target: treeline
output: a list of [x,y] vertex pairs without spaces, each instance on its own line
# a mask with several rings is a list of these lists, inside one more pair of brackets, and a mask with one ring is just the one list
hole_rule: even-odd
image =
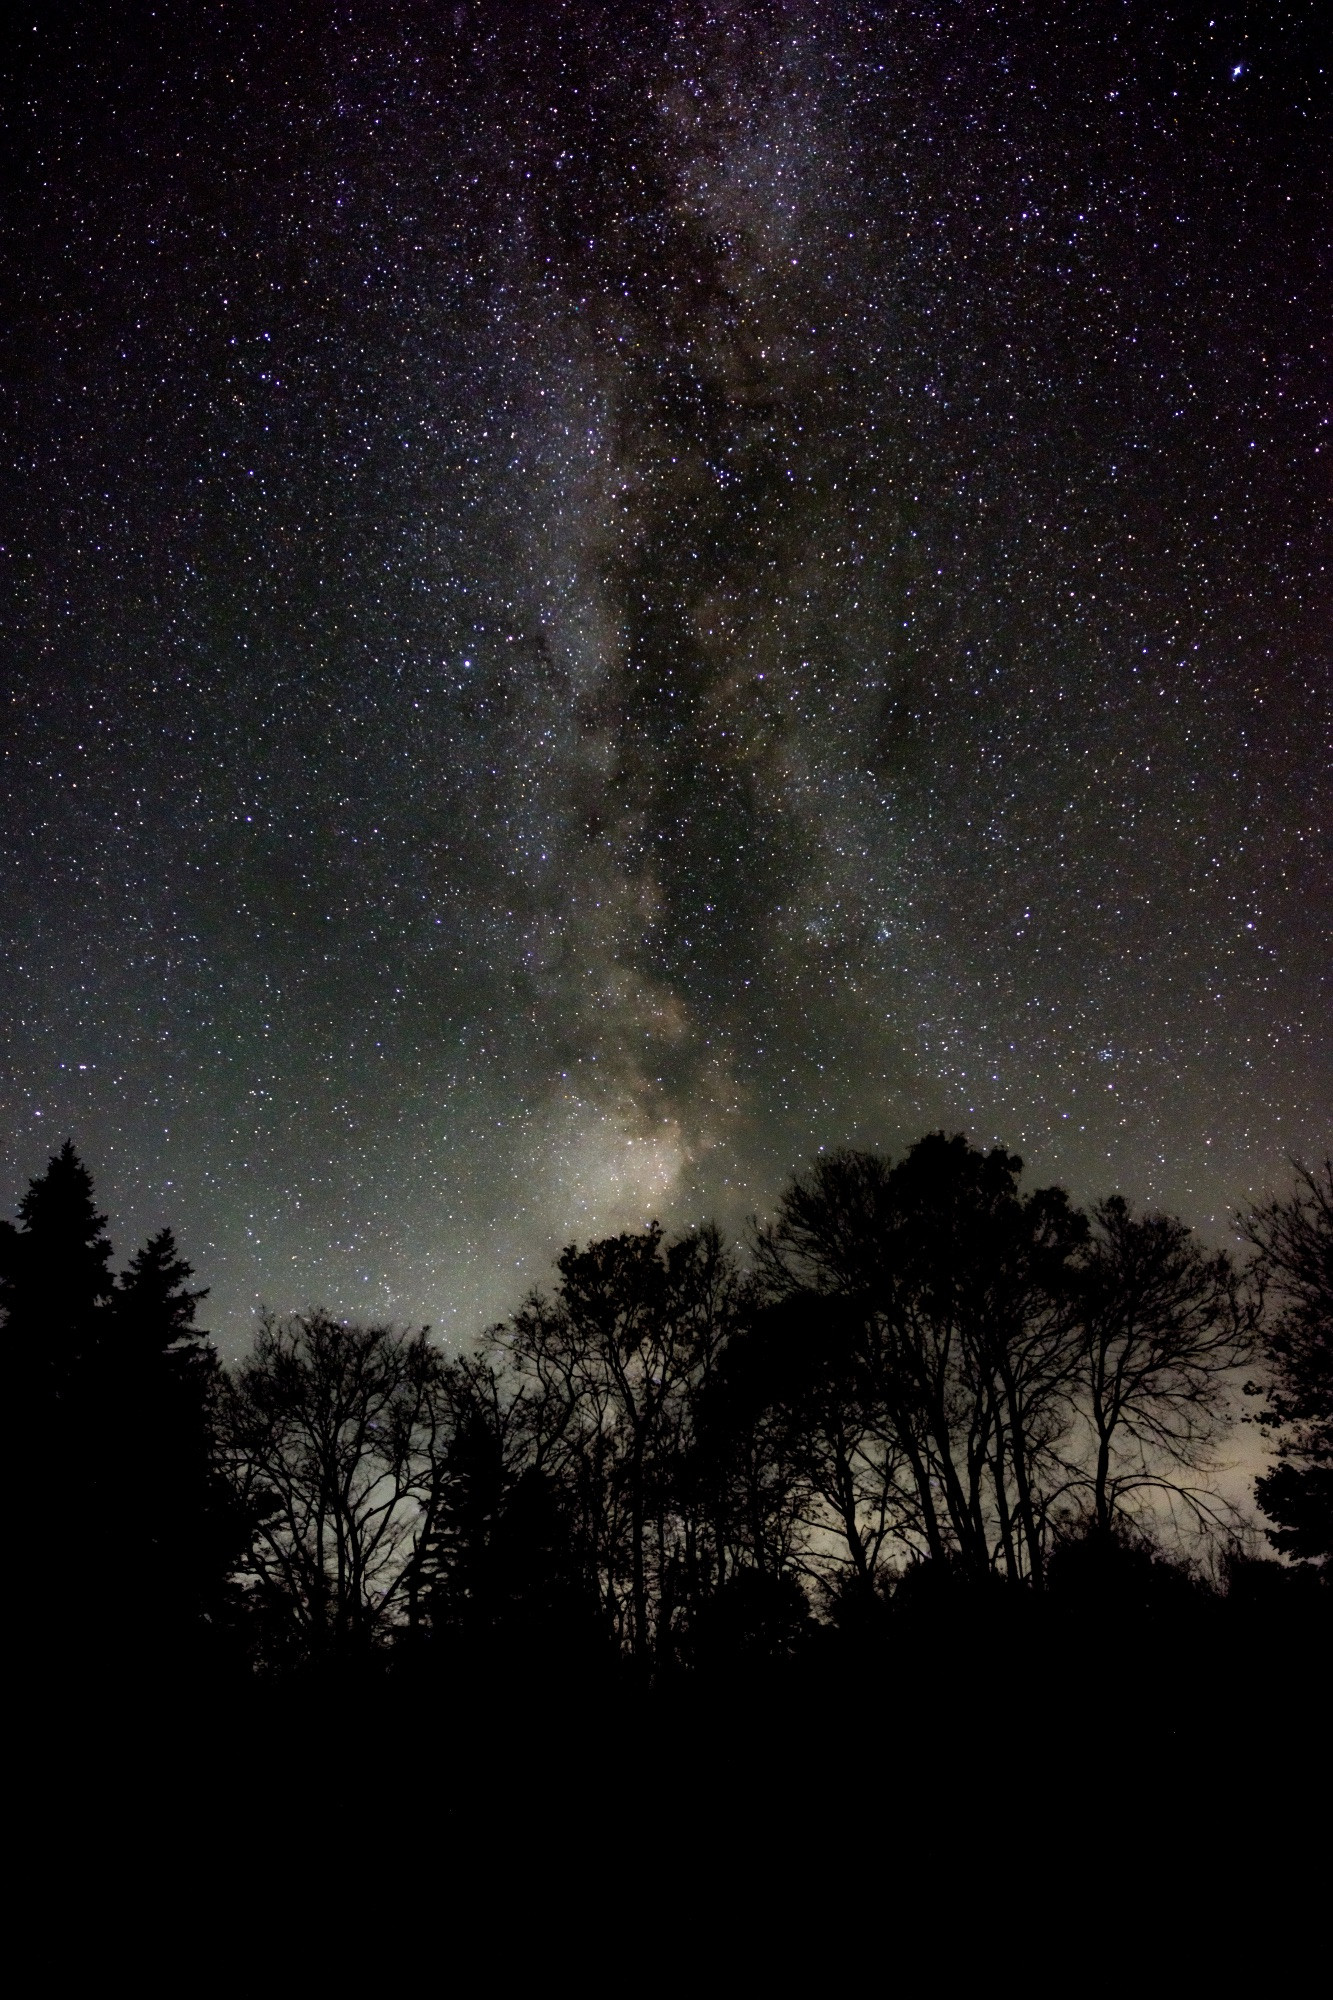
[[[1019,1159],[935,1133],[899,1158],[841,1151],[793,1178],[741,1258],[709,1227],[668,1240],[657,1227],[565,1250],[554,1283],[461,1356],[414,1332],[308,1315],[264,1321],[247,1360],[227,1372],[195,1320],[202,1296],[166,1231],[117,1274],[89,1175],[68,1144],[0,1229],[0,1294],[23,1441],[20,1475],[30,1560],[23,1615],[33,1656],[279,1677],[349,1661],[411,1676],[508,1672],[538,1658],[547,1677],[632,1673],[640,1684],[761,1669],[963,1602],[1195,1605],[1239,1588],[1324,1600],[1333,1572],[1333,1165],[1299,1173],[1293,1192],[1245,1217],[1246,1259],[1202,1247],[1183,1223],[1110,1199],[1083,1213],[1058,1187],[1024,1191]],[[1264,1425],[1277,1449],[1255,1497],[1279,1561],[1244,1554],[1244,1521],[1219,1497],[1215,1477],[1244,1419]]]

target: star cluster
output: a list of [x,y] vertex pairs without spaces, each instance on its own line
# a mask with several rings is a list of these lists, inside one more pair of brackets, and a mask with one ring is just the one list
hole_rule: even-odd
[[1211,1225],[1327,1141],[1329,629],[1329,94],[1317,6],[644,4],[35,9],[12,36],[3,522],[8,714],[3,781],[5,1156],[13,1188],[72,1132],[125,1236],[171,1221],[212,1292],[210,1323],[236,1343],[257,1301],[419,1317],[458,1335],[515,1302],[564,1240],[658,1216],[742,1224],[821,1145],[899,1145],[936,1124],[1007,1143],[1083,1198],[1118,1188]]

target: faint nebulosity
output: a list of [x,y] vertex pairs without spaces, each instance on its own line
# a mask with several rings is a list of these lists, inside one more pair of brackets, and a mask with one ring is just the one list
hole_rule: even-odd
[[30,9],[10,35],[5,380],[4,1141],[11,1187],[72,1133],[128,1241],[170,1220],[212,1292],[207,1319],[231,1345],[257,1300],[422,1318],[458,1335],[515,1302],[563,1241],[634,1223],[718,1215],[733,1232],[821,1145],[899,1146],[934,1125],[1011,1145],[1082,1199],[1120,1189],[1216,1226],[1328,1131],[1329,367],[1330,81],[1319,6],[646,4],[385,4]]

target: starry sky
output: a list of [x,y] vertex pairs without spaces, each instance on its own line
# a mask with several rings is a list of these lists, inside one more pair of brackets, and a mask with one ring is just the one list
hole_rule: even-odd
[[935,1125],[1006,1143],[1083,1199],[1119,1189],[1211,1228],[1328,1142],[1330,852],[1330,65],[1317,5],[1037,4],[598,4],[597,0],[68,6],[19,7],[7,31],[0,570],[4,603],[0,1115],[7,1206],[68,1133],[92,1166],[120,1248],[169,1221],[212,1293],[205,1319],[233,1353],[259,1301],[429,1321],[459,1339],[516,1301],[574,1236],[715,1214],[736,1232],[821,1145],[900,1146]]

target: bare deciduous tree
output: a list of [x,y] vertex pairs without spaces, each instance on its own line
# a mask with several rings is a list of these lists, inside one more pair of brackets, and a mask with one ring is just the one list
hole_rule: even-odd
[[[802,1290],[840,1301],[840,1312],[825,1327],[857,1325],[847,1379],[857,1423],[863,1524],[879,1548],[896,1540],[901,1555],[957,1560],[978,1575],[999,1567],[1013,1578],[1041,1576],[1051,1477],[1067,1427],[1073,1324],[1069,1263],[1086,1236],[1086,1225],[1058,1189],[1019,1195],[1020,1161],[997,1149],[986,1155],[959,1138],[923,1138],[900,1163],[869,1152],[831,1155],[785,1189],[776,1221],[756,1243],[761,1281],[771,1295],[792,1297]],[[830,1502],[834,1520],[847,1510]]]
[[396,1617],[407,1594],[413,1555],[426,1528],[438,1488],[448,1427],[444,1363],[423,1329],[414,1333],[339,1322],[321,1313],[262,1323],[252,1355],[227,1382],[220,1412],[224,1459],[234,1491],[258,1522],[247,1565],[253,1578],[282,1604],[311,1652],[365,1642]]
[[1135,1216],[1122,1197],[1111,1197],[1093,1210],[1093,1234],[1082,1272],[1081,1338],[1077,1379],[1078,1404],[1090,1436],[1088,1457],[1070,1465],[1073,1478],[1089,1495],[1095,1524],[1103,1530],[1154,1496],[1182,1504],[1199,1524],[1216,1522],[1217,1504],[1201,1483],[1224,1425],[1235,1372],[1253,1350],[1253,1310],[1240,1275],[1226,1251],[1208,1254],[1179,1218],[1152,1214]]
[[739,1282],[733,1260],[715,1229],[701,1230],[665,1244],[657,1225],[648,1230],[566,1250],[559,1261],[560,1284],[554,1298],[533,1296],[505,1332],[536,1468],[555,1477],[570,1498],[581,1541],[605,1606],[632,1653],[645,1658],[665,1639],[708,1523],[677,1474],[689,1459],[697,1398],[735,1321]]

